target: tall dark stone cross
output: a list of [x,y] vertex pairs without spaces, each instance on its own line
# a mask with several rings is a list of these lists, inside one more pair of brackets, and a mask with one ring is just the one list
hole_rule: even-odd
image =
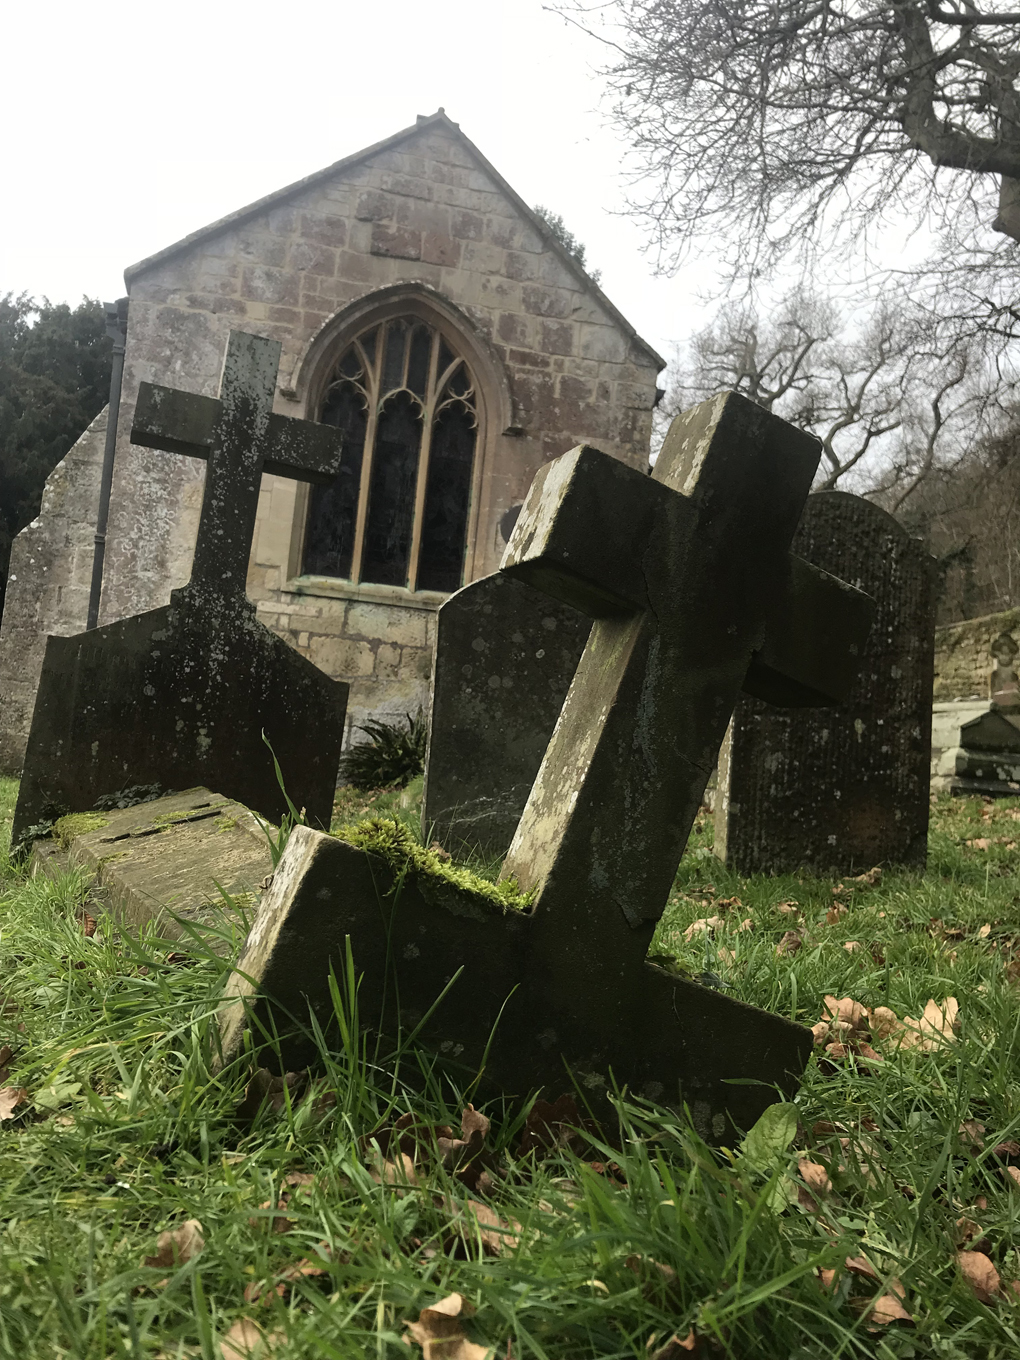
[[203,785],[276,821],[288,811],[262,732],[276,753],[289,797],[318,825],[329,825],[341,749],[348,686],[330,678],[259,622],[244,590],[263,472],[328,483],[340,465],[340,434],[329,427],[272,413],[280,343],[240,332],[230,332],[218,399],[145,383],[140,386],[131,438],[135,444],[207,460],[207,473],[191,579],[187,586],[172,593],[169,605],[74,636],[49,639],[34,713],[13,835],[64,812],[90,809],[99,798],[133,785],[155,784],[172,791]]
[[[812,1044],[807,1029],[660,970],[645,957],[740,689],[788,702],[809,702],[847,687],[871,620],[868,597],[788,553],[817,462],[817,442],[735,394],[723,395],[676,419],[650,478],[591,448],[574,449],[538,473],[500,568],[595,620],[502,871],[535,894],[529,914],[497,910],[480,895],[407,874],[399,882],[377,856],[301,827],[293,834],[229,987],[221,1029],[226,1055],[238,1052],[253,991],[255,1023],[283,1025],[310,1005],[325,1024],[331,1015],[330,970],[342,977],[347,939],[362,980],[357,1000],[362,1024],[395,1025],[390,987],[397,983],[401,1028],[421,1026],[420,1039],[519,1096],[538,1087],[556,1095],[573,1076],[598,1105],[615,1082],[668,1105],[686,1101],[703,1135],[717,1141],[749,1125],[780,1090],[794,1090]],[[282,1052],[289,1067],[308,1058],[301,1039],[293,1036]]]

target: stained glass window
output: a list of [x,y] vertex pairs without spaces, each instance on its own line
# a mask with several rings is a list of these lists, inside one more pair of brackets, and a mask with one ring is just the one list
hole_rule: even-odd
[[331,372],[318,417],[344,431],[341,471],[330,486],[312,488],[305,538],[302,572],[362,582],[452,593],[462,583],[478,423],[476,388],[467,364],[435,328],[413,318],[396,318],[368,328],[348,345]]

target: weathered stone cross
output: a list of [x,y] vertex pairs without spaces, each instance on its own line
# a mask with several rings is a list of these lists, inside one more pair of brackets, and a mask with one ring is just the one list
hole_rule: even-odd
[[330,426],[274,414],[272,408],[281,350],[280,342],[231,330],[224,360],[218,399],[144,382],[140,384],[131,437],[133,444],[208,460],[207,473],[190,586],[227,595],[243,594],[256,519],[262,472],[327,484],[339,471],[342,435]]
[[[832,702],[852,679],[872,615],[869,597],[788,553],[818,461],[818,442],[732,392],[705,403],[674,421],[650,478],[593,449],[581,447],[549,464],[536,476],[500,568],[596,619],[501,874],[545,895],[561,883],[590,904],[615,905],[633,930],[659,919],[740,689],[774,703]],[[561,910],[554,913],[575,949],[604,959],[583,919]]]
[[142,382],[131,436],[136,444],[207,459],[208,468],[190,584],[171,593],[170,604],[75,636],[48,638],[15,819],[15,834],[64,812],[90,810],[99,798],[134,785],[154,784],[178,792],[201,784],[278,822],[288,811],[264,733],[280,765],[289,795],[315,825],[329,825],[344,730],[348,685],[328,676],[258,621],[245,588],[262,471],[327,482],[340,465],[341,434],[331,427],[272,414],[280,343],[240,332],[230,332],[217,399]]
[[[294,831],[229,988],[221,1029],[226,1056],[238,1052],[249,1014],[263,1027],[313,1010],[324,1024],[334,1012],[328,975],[342,976],[348,940],[361,981],[358,1004],[361,1022],[390,1032],[421,1026],[419,1039],[520,1096],[539,1087],[554,1095],[573,1077],[598,1105],[615,1083],[667,1104],[687,1103],[703,1136],[719,1141],[748,1126],[779,1090],[793,1091],[812,1044],[808,1030],[651,965],[644,960],[735,700],[743,686],[775,699],[831,693],[868,632],[870,602],[857,591],[792,559],[788,551],[818,460],[817,442],[739,396],[728,393],[676,419],[651,479],[593,449],[579,448],[547,465],[535,480],[501,568],[592,615],[596,620],[503,871],[536,894],[530,914],[497,910],[484,895],[394,869],[375,854],[302,828]],[[299,1066],[313,1050],[294,1036],[281,1051],[284,1064]]]

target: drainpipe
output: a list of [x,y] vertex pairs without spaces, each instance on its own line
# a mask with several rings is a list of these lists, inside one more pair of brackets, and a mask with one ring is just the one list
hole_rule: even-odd
[[108,417],[96,531],[94,541],[94,556],[86,630],[97,628],[103,579],[106,539],[111,495],[127,328],[128,298],[121,298],[115,303],[104,304],[107,319],[106,333],[113,340],[112,363]]

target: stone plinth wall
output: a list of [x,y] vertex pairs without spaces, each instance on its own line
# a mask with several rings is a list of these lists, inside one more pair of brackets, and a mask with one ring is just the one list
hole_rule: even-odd
[[345,745],[366,739],[356,731],[370,718],[401,721],[406,713],[414,716],[419,707],[427,711],[438,607],[445,596],[426,596],[417,607],[395,606],[373,598],[333,599],[283,592],[277,601],[258,603],[258,618],[326,673],[344,679],[350,684]]
[[48,477],[39,516],[15,537],[12,549],[9,580],[0,632],[0,770],[16,773],[21,769],[48,635],[71,635],[86,628],[100,482],[108,415],[105,408]]
[[987,699],[989,675],[994,665],[990,652],[991,642],[1002,632],[1010,633],[1020,642],[1020,609],[1013,609],[941,627],[936,630],[934,700],[938,702],[970,698]]

